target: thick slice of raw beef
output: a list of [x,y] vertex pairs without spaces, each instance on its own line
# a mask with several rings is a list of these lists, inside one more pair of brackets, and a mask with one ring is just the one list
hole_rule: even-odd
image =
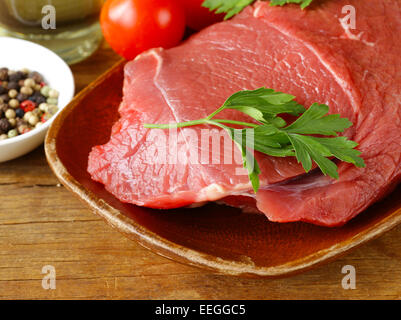
[[[338,181],[318,175],[275,186],[270,186],[256,195],[257,207],[273,221],[283,222],[300,220],[328,226],[341,225],[387,194],[400,181],[401,165],[401,2],[396,0],[356,1],[326,1],[322,6],[303,15],[297,14],[293,8],[285,8],[277,10],[261,6],[257,14],[279,30],[296,38],[301,37],[317,51],[328,50],[335,60],[344,60],[352,80],[353,88],[349,91],[354,93],[353,107],[358,110],[355,125],[356,134],[353,138],[360,143],[359,148],[366,163],[366,168],[359,169],[345,163],[339,164],[339,173],[340,177]],[[356,30],[349,29],[343,24],[336,23],[339,17],[346,16],[340,12],[347,5],[351,5],[355,8],[356,18]],[[344,91],[350,90],[344,86]],[[343,80],[340,76],[338,82]]]
[[[343,1],[317,1],[310,9],[302,10],[298,6],[272,7],[266,2],[258,2],[231,20],[214,25],[193,36],[181,46],[168,50],[156,49],[146,52],[125,67],[124,99],[120,108],[121,120],[114,126],[110,142],[94,148],[90,154],[88,169],[93,179],[103,183],[109,191],[122,201],[162,209],[193,205],[228,198],[227,203],[245,207],[254,207],[251,201],[235,201],[235,196],[256,198],[256,206],[272,221],[293,221],[302,220],[324,225],[336,225],[344,223],[388,191],[392,185],[398,181],[401,151],[400,110],[400,36],[401,26],[399,2],[395,0]],[[237,148],[228,148],[223,138],[218,144],[220,151],[216,153],[212,137],[204,144],[203,133],[228,138],[224,131],[201,126],[170,131],[144,129],[142,123],[159,123],[180,122],[204,118],[220,106],[228,96],[237,91],[262,87],[270,87],[296,96],[298,102],[307,106],[315,102],[329,104],[331,113],[339,113],[356,124],[346,134],[361,144],[360,148],[367,165],[366,169],[359,169],[346,164],[340,164],[340,180],[336,181],[318,174],[306,175],[294,158],[274,158],[256,153],[262,171],[260,191],[255,195],[239,161],[225,161],[234,151],[234,159],[240,159]],[[350,29],[346,21],[340,20],[346,5],[356,8],[356,29]],[[219,117],[247,121],[240,112],[225,111]]]

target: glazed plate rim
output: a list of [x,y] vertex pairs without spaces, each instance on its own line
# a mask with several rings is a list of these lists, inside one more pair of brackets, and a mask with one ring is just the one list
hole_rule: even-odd
[[47,134],[45,142],[45,150],[47,159],[52,170],[65,187],[77,196],[82,201],[96,214],[100,216],[110,225],[131,239],[136,241],[144,247],[160,255],[175,261],[210,270],[217,273],[236,276],[252,276],[268,278],[283,277],[306,271],[327,262],[331,261],[368,241],[372,240],[401,223],[401,207],[371,226],[349,238],[324,249],[319,250],[301,258],[275,266],[266,267],[256,266],[251,259],[240,262],[221,258],[194,250],[168,240],[149,230],[125,215],[79,183],[67,170],[57,153],[57,139],[58,129],[87,93],[94,89],[100,83],[107,80],[108,75],[112,74],[111,71],[125,63],[125,60],[121,60],[110,69],[77,95],[60,113],[54,120]]

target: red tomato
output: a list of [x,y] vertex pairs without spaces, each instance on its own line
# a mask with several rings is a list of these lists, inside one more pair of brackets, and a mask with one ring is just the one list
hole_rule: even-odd
[[179,0],[179,1],[185,9],[187,18],[187,25],[191,28],[195,30],[200,30],[210,25],[223,20],[225,14],[216,14],[208,9],[201,6],[204,0]]
[[169,48],[177,45],[183,37],[185,29],[185,13],[183,9],[176,0],[107,0],[102,9],[100,19],[103,33],[106,40],[115,51],[127,59],[133,59],[137,55],[146,50],[151,48],[158,47]]

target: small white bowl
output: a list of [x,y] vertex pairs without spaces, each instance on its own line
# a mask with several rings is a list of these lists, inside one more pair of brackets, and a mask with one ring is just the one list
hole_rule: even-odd
[[56,114],[39,128],[34,129],[28,133],[12,138],[0,141],[0,163],[17,158],[37,148],[44,140],[47,131],[51,123],[61,110],[72,100],[75,90],[74,78],[69,67],[61,58],[51,51],[44,47],[28,41],[6,37],[0,37],[0,68],[7,67],[8,69],[17,71],[26,68],[32,71],[37,71],[43,76],[45,81],[51,88],[56,89],[59,93],[58,105],[59,109],[58,113]]

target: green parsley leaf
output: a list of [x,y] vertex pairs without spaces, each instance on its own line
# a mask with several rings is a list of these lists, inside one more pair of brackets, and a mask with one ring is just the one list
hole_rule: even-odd
[[332,156],[330,152],[326,147],[319,143],[311,137],[294,134],[289,134],[289,138],[291,142],[294,147],[297,160],[301,163],[306,172],[310,171],[312,167],[312,160],[314,160],[323,173],[332,177],[338,180],[339,177],[336,164],[326,157]]
[[360,151],[355,149],[358,145],[356,142],[352,141],[345,137],[327,138],[322,138],[312,137],[316,140],[330,151],[333,156],[342,161],[346,162],[351,163],[360,168],[366,167],[365,166],[364,160],[360,157],[361,153]]
[[270,3],[271,6],[278,6],[276,5],[282,6],[286,4],[294,3],[295,4],[300,4],[301,8],[303,9],[310,5],[311,4],[313,0],[271,0]]
[[289,133],[308,134],[316,134],[332,136],[337,136],[337,132],[342,132],[346,129],[352,126],[352,122],[345,118],[341,118],[338,114],[331,115],[327,115],[329,111],[329,106],[315,103],[300,117],[292,124],[287,127],[285,131]]
[[[222,13],[226,13],[224,20],[226,20],[241,12],[245,7],[253,3],[256,0],[205,0],[202,4],[202,6],[210,9],[210,11],[215,11],[217,14]],[[286,4],[294,3],[296,4],[300,4],[301,8],[303,9],[310,5],[313,0],[271,0],[270,3],[271,6],[278,6],[276,5],[282,6]]]
[[253,107],[257,109],[262,113],[267,114],[272,117],[282,113],[287,113],[296,116],[298,116],[304,112],[305,108],[294,101],[294,96],[262,87],[254,91],[249,90],[241,91],[234,94],[224,103],[223,107],[227,109],[238,109],[245,106],[248,107]]
[[254,0],[205,0],[202,5],[204,7],[208,8],[212,11],[216,11],[216,14],[222,13],[226,13],[226,15],[224,19],[226,20],[239,13],[240,12],[247,6],[254,2]]
[[234,94],[227,99],[223,106],[213,113],[213,117],[218,113],[226,109],[232,109],[240,111],[250,116],[256,120],[263,123],[271,123],[277,126],[282,127],[286,125],[285,121],[276,115],[283,114],[288,114],[298,116],[304,112],[305,108],[294,101],[294,96],[262,87],[255,90],[248,90],[240,91]]

